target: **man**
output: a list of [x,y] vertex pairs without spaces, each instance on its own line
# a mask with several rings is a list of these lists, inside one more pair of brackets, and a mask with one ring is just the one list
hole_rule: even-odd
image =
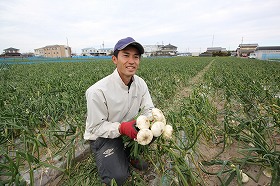
[[147,162],[131,160],[129,156],[129,149],[125,149],[121,135],[125,135],[129,137],[133,140],[137,137],[137,131],[134,126],[136,122],[134,117],[141,112],[141,114],[147,116],[151,115],[151,109],[154,107],[147,85],[144,80],[135,74],[139,66],[141,56],[144,52],[143,46],[130,37],[128,37],[118,41],[114,48],[114,55],[112,56],[112,60],[116,67],[113,73],[97,82],[86,90],[87,109],[86,130],[85,128],[84,139],[90,140],[91,148],[94,154],[99,174],[103,183],[109,185],[112,179],[114,178],[119,186],[125,182],[129,175],[129,162],[135,167],[142,170],[147,168]]

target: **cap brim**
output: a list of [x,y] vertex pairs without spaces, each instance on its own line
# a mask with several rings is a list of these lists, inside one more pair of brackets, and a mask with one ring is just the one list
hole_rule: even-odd
[[140,54],[143,54],[144,53],[144,49],[142,45],[139,43],[134,41],[129,43],[125,45],[124,45],[120,48],[118,49],[121,50],[125,48],[130,45],[131,45],[137,48]]

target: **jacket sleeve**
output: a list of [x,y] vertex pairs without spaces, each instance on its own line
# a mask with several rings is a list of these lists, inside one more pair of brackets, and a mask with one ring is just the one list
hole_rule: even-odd
[[119,129],[118,130],[120,123],[118,122],[109,122],[108,119],[108,111],[106,103],[106,100],[102,91],[97,89],[90,89],[86,91],[87,111],[86,128],[86,132],[88,136],[84,138],[92,139],[96,139],[97,137],[110,138],[115,138],[120,136]]

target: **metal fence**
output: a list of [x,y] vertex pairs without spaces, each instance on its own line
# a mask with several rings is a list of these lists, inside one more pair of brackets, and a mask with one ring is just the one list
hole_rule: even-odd
[[44,63],[48,63],[67,62],[89,62],[97,60],[106,60],[111,59],[111,56],[74,56],[70,58],[54,58],[36,57],[25,57],[7,58],[0,58],[0,63],[5,64],[29,64]]

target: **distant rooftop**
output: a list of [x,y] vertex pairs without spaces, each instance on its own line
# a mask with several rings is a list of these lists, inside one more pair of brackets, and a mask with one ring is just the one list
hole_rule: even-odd
[[5,49],[4,50],[4,51],[9,50],[20,50],[12,47],[9,48]]
[[239,47],[258,47],[258,44],[256,43],[252,44],[239,44]]
[[260,46],[262,47],[257,47],[256,50],[280,50],[280,46]]

